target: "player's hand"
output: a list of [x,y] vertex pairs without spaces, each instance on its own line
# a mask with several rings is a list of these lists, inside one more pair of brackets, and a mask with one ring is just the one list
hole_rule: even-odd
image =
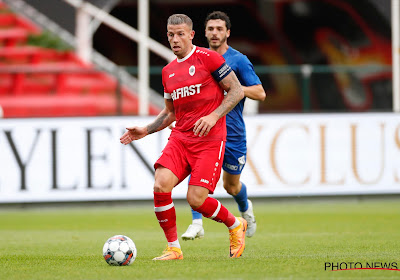
[[145,127],[128,127],[126,132],[121,136],[120,141],[122,144],[126,145],[130,143],[135,140],[138,140],[146,136],[147,134],[147,128]]
[[207,136],[210,131],[214,125],[215,125],[218,120],[219,119],[217,114],[213,113],[203,117],[196,121],[193,131],[195,135],[200,137],[205,136]]

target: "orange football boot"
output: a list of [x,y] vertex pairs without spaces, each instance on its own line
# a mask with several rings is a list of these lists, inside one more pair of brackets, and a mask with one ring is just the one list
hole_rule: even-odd
[[167,248],[164,250],[162,255],[152,259],[157,261],[160,260],[179,260],[183,259],[183,254],[181,249],[179,248],[173,247],[169,247],[167,244]]
[[229,229],[230,241],[230,257],[233,258],[237,258],[241,256],[245,248],[245,235],[247,228],[247,222],[244,218],[241,217],[237,218],[240,222],[240,225],[234,229],[230,230]]

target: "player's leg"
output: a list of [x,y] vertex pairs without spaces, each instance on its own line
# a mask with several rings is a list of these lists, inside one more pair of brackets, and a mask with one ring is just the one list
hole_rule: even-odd
[[246,188],[245,184],[240,181],[240,174],[232,174],[224,170],[223,175],[223,184],[224,188],[227,192],[229,194],[233,197],[238,205],[238,208],[240,212],[245,212],[248,208],[247,188]]
[[173,172],[162,166],[161,166],[156,169],[155,175],[154,194],[154,207],[156,216],[160,225],[163,230],[168,243],[167,249],[163,253],[162,255],[153,259],[156,260],[184,259],[181,249],[178,239],[177,232],[175,207],[171,195],[173,187],[178,184],[179,180]]
[[191,156],[188,160],[192,170],[191,178],[190,178],[187,196],[187,200],[192,208],[203,215],[203,216],[224,224],[228,227],[230,236],[230,257],[240,257],[245,247],[245,234],[247,227],[247,222],[242,218],[237,218],[217,200],[208,196],[213,193],[220,176],[223,158],[224,142],[209,141],[201,143],[197,146],[191,147]]
[[202,218],[202,214],[192,209],[191,208],[192,216],[192,222],[188,227],[186,231],[186,232],[181,235],[182,240],[186,241],[189,240],[193,240],[197,238],[201,239],[202,238],[204,237],[204,231]]
[[152,259],[155,260],[160,260],[183,259],[183,256],[178,239],[176,223],[176,216],[174,204],[171,195],[172,189],[187,176],[189,172],[182,150],[184,147],[179,139],[172,137],[171,136],[160,157],[154,165],[155,169],[154,198],[154,207],[156,216],[168,242],[167,248],[160,257]]
[[218,200],[208,196],[209,190],[203,187],[199,186],[189,185],[187,199],[192,208],[201,213],[205,217],[221,223],[225,224],[229,230],[230,238],[230,257],[235,258],[241,256],[244,250],[245,246],[245,234],[247,227],[247,223],[245,219],[241,218],[237,218],[225,207]]
[[[204,231],[203,227],[202,214],[192,209],[191,208],[192,218],[192,222],[188,227],[186,231],[186,232],[181,235],[182,240],[186,241],[189,240],[193,240],[197,238],[203,238],[204,236]],[[189,179],[190,181],[190,176]]]
[[223,173],[223,184],[226,191],[231,195],[232,195],[238,205],[238,208],[240,212],[242,217],[246,220],[248,224],[248,228],[246,232],[246,237],[251,237],[255,234],[257,226],[252,203],[247,196],[247,188],[245,184],[240,181],[240,174],[231,174],[225,171]]
[[233,196],[238,205],[238,207],[242,217],[245,218],[248,223],[248,229],[246,232],[246,237],[251,237],[255,234],[257,226],[254,213],[253,208],[252,202],[248,199],[247,194],[247,189],[244,183],[240,181],[240,177],[246,162],[246,155],[247,151],[246,142],[242,141],[228,141],[226,147],[224,156],[223,169],[223,184],[225,189],[229,194]]
[[194,224],[198,224],[202,226],[202,214],[192,209],[191,208],[192,216],[192,223]]

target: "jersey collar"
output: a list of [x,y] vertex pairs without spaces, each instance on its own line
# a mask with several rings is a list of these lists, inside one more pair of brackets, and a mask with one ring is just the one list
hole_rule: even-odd
[[195,44],[194,46],[193,44],[193,49],[191,51],[188,55],[181,59],[177,58],[177,62],[179,63],[183,62],[189,58],[194,52],[196,48]]

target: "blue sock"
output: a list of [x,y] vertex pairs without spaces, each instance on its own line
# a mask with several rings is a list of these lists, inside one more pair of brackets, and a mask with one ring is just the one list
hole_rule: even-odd
[[239,193],[235,196],[233,196],[238,205],[239,210],[240,212],[244,212],[248,209],[247,194],[247,190],[246,186],[242,181],[242,187]]
[[192,209],[191,208],[192,214],[192,220],[198,219],[202,219],[202,214]]

